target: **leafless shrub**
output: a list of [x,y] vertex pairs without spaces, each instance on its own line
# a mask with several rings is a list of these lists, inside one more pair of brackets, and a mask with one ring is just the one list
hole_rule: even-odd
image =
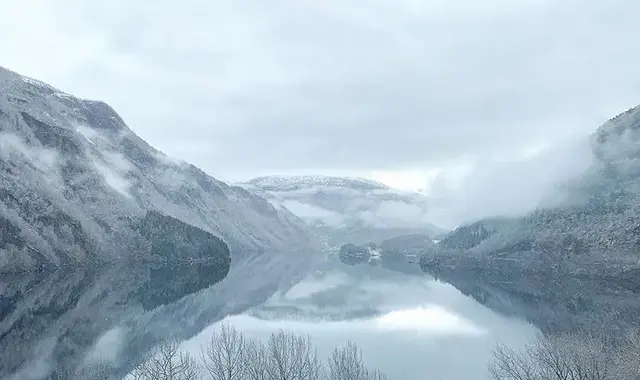
[[552,336],[539,335],[533,342],[521,350],[515,350],[500,345],[493,351],[493,360],[488,366],[491,380],[639,380],[640,356],[639,345],[634,348],[631,337],[627,342],[613,344],[602,337],[587,333],[580,334],[563,334]]
[[151,352],[149,359],[140,364],[130,375],[131,380],[196,380],[200,378],[197,362],[189,355],[179,350],[178,342],[172,341],[168,341],[163,343]]

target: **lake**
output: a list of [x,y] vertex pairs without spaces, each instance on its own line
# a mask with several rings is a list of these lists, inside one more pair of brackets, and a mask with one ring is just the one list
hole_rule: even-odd
[[498,315],[450,286],[425,275],[405,274],[370,266],[353,267],[334,262],[317,262],[302,254],[293,252],[285,254],[268,254],[234,263],[226,278],[214,267],[203,263],[79,268],[71,270],[1,277],[0,285],[0,380],[37,380],[96,359],[113,361],[116,373],[125,375],[152,346],[168,339],[179,339],[184,348],[196,353],[222,321],[228,322],[251,337],[266,338],[273,332],[282,329],[310,335],[323,358],[335,347],[352,339],[363,349],[365,363],[387,373],[391,379],[480,379],[484,377],[486,361],[497,342],[516,347],[524,344],[537,330],[523,321]]
[[496,314],[451,286],[434,280],[428,276],[407,276],[382,269],[363,266],[358,268],[336,265],[329,269],[313,273],[286,292],[279,292],[262,305],[240,315],[227,317],[222,321],[212,325],[193,338],[183,343],[183,348],[198,355],[201,347],[209,341],[211,333],[219,329],[221,323],[229,323],[248,336],[266,340],[271,333],[283,329],[310,336],[322,357],[326,357],[334,347],[343,345],[349,340],[355,341],[363,351],[363,358],[366,364],[384,371],[392,379],[415,380],[432,379],[454,380],[483,379],[486,374],[486,364],[495,345],[499,343],[520,348],[538,331],[528,323]]

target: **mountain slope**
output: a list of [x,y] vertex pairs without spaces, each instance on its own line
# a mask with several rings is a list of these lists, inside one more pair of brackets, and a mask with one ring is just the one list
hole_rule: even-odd
[[155,210],[222,237],[236,256],[262,251],[317,246],[318,242],[302,221],[286,210],[277,210],[263,199],[239,187],[230,186],[209,176],[195,166],[173,160],[150,146],[131,131],[113,109],[101,102],[78,99],[43,83],[0,68],[0,234],[0,270],[11,265],[31,265],[35,262],[63,263],[97,259],[117,259],[147,243],[136,230],[149,210]]
[[421,194],[397,190],[375,181],[365,179],[322,176],[268,176],[252,179],[239,185],[267,199],[276,206],[283,206],[315,228],[319,233],[329,237],[330,244],[338,246],[347,242],[360,244],[373,241],[377,242],[400,235],[417,234],[437,235],[445,231],[428,221],[429,198]]
[[443,238],[421,261],[423,269],[467,291],[481,300],[507,312],[517,310],[547,328],[570,328],[575,325],[617,322],[623,324],[636,323],[640,315],[640,198],[640,107],[635,107],[604,124],[592,135],[592,144],[595,160],[588,172],[580,178],[567,184],[568,202],[557,207],[537,210],[519,218],[504,218],[484,220],[460,227]]

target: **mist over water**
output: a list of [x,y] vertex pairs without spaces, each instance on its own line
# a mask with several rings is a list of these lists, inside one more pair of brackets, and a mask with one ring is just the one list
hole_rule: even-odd
[[438,379],[449,380],[484,378],[490,353],[498,342],[514,347],[523,346],[537,330],[525,322],[504,317],[495,313],[446,284],[434,280],[426,276],[415,277],[395,274],[381,270],[366,274],[350,268],[346,271],[334,270],[313,274],[287,292],[277,294],[263,305],[240,315],[229,317],[209,327],[193,338],[183,343],[184,348],[196,354],[209,340],[212,332],[216,331],[222,323],[229,323],[250,337],[266,340],[271,333],[283,329],[300,334],[308,334],[316,345],[322,358],[326,358],[334,347],[346,344],[348,340],[354,341],[362,348],[364,361],[370,367],[381,369],[392,379]]

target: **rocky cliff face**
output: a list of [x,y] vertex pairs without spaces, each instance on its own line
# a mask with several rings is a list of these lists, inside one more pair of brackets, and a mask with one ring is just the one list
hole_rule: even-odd
[[120,260],[130,252],[142,252],[149,243],[136,229],[151,209],[222,237],[236,257],[262,251],[316,246],[318,242],[302,221],[286,210],[277,210],[265,200],[239,187],[230,186],[211,177],[194,166],[171,159],[150,146],[132,132],[114,110],[104,103],[79,99],[45,84],[0,68],[0,271],[30,268],[45,264],[58,265],[96,260]]
[[446,236],[422,258],[421,265],[424,270],[449,282],[483,302],[501,311],[522,316],[547,329],[567,329],[581,326],[637,324],[640,314],[640,107],[636,107],[618,116],[599,128],[593,135],[594,164],[584,176],[568,183],[564,189],[569,195],[567,202],[554,208],[537,210],[519,218],[499,218],[479,221],[470,225],[462,226]]

